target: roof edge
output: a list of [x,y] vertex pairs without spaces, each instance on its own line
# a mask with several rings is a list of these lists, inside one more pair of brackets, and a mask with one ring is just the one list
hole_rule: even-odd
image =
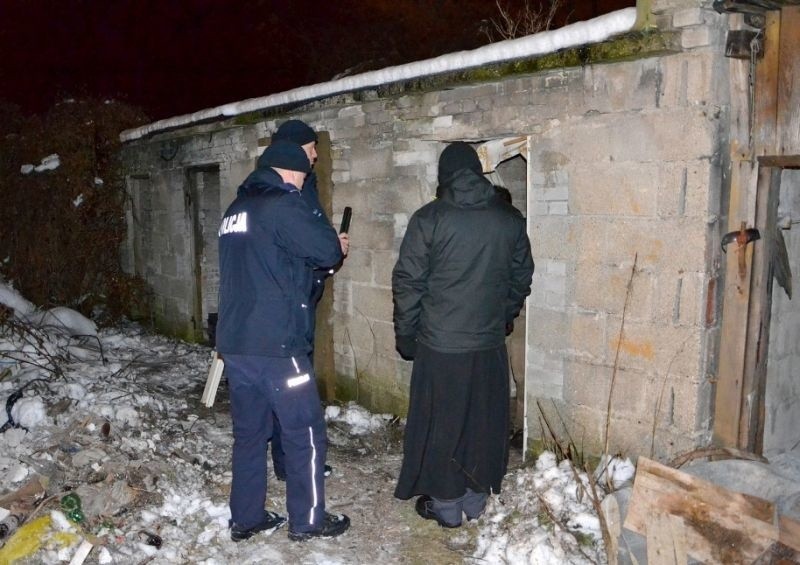
[[300,87],[283,92],[227,104],[157,121],[141,127],[123,131],[120,135],[121,142],[129,142],[164,130],[182,127],[218,118],[226,118],[279,106],[313,100],[391,83],[528,57],[552,53],[562,49],[601,42],[613,36],[631,31],[637,27],[637,8],[625,8],[590,20],[574,23],[558,29],[494,43],[471,50],[451,53],[428,59],[367,72],[323,83]]

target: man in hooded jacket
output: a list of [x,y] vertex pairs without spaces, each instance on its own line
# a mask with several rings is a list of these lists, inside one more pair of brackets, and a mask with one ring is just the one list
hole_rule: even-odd
[[341,534],[349,527],[349,518],[326,513],[323,468],[327,447],[325,423],[312,367],[308,357],[311,347],[308,337],[310,296],[314,269],[336,265],[346,251],[335,230],[301,198],[300,189],[311,165],[301,146],[287,141],[275,141],[260,156],[256,169],[240,186],[237,197],[225,212],[219,232],[220,278],[220,304],[216,347],[224,359],[230,394],[234,437],[230,502],[232,539],[239,542],[261,531],[274,531],[286,521],[282,516],[264,509],[267,487],[266,448],[273,431],[273,419],[280,421],[282,445],[286,454],[287,508],[289,516],[289,538],[300,541],[313,537],[330,537]]
[[508,366],[505,338],[529,293],[534,268],[524,218],[497,193],[485,177],[476,151],[466,143],[456,141],[442,152],[439,163],[439,198],[416,211],[409,222],[392,275],[396,342],[399,353],[406,359],[414,359],[402,466],[394,496],[405,500],[419,494],[415,507],[419,515],[447,527],[460,527],[463,513],[471,520],[482,514],[489,494],[499,493],[508,462],[509,397]]

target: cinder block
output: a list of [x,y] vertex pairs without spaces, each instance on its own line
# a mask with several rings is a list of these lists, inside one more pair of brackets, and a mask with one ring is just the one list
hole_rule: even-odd
[[566,201],[569,197],[569,187],[566,183],[548,188],[544,188],[544,189],[535,193],[534,197],[546,201]]
[[354,312],[358,313],[372,320],[377,320],[387,322],[392,322],[393,306],[392,293],[390,288],[378,288],[355,284],[353,286],[353,304]]
[[576,244],[578,240],[578,235],[575,230],[576,218],[569,217],[538,215],[533,223],[529,235],[532,249],[532,253],[535,258],[542,258],[565,261],[574,261],[578,251]]
[[331,177],[332,181],[336,184],[342,184],[350,182],[351,176],[349,171],[333,171]]
[[338,111],[338,118],[357,117],[363,116],[365,112],[360,104],[343,108]]
[[662,163],[658,165],[658,171],[653,178],[658,187],[658,214],[662,217],[684,216],[702,219],[707,218],[711,211],[709,207],[712,176],[712,166],[706,159],[686,162]]
[[697,0],[650,0],[651,11],[655,14],[673,13],[680,10],[692,8],[697,6]]
[[675,327],[664,324],[647,323],[625,320],[623,342],[619,342],[619,330],[622,320],[617,316],[608,316],[608,356],[614,358],[619,343],[619,366],[627,369],[647,371],[662,375],[666,374],[668,367],[670,375],[677,375],[696,380],[700,372],[700,359],[701,334],[699,328]]
[[362,146],[358,152],[354,151],[351,161],[350,175],[352,180],[387,178],[392,175],[393,166],[392,147],[381,147],[373,148]]
[[373,262],[372,251],[362,246],[362,242],[360,236],[357,240],[354,236],[351,240],[351,246],[347,257],[344,261],[341,268],[337,273],[337,277],[344,278],[352,282],[365,283],[373,283],[372,270]]
[[591,362],[602,363],[611,361],[607,358],[608,327],[605,313],[577,311],[570,314],[569,321],[569,331],[567,335],[567,347],[571,355]]
[[629,112],[633,110],[649,110],[658,106],[659,88],[662,82],[660,58],[649,58],[631,62],[603,65],[596,65],[585,67],[582,90],[584,94],[583,104],[579,111],[582,115],[591,112],[609,113],[620,112]]
[[653,163],[621,162],[597,163],[591,167],[581,166],[570,167],[570,209],[574,214],[587,215],[641,216],[656,217],[660,185],[652,180],[657,177],[658,165]]
[[681,34],[681,46],[685,49],[690,49],[709,46],[712,42],[713,36],[709,27],[685,28]]
[[564,366],[564,391],[563,398],[568,404],[587,407],[605,412],[606,408],[612,367],[581,360],[566,360]]
[[543,303],[549,308],[555,310],[564,311],[566,306],[566,299],[565,294],[561,293],[557,293],[546,291],[544,293],[544,299]]
[[653,318],[678,326],[700,326],[703,322],[702,317],[704,313],[706,281],[705,275],[701,272],[672,271],[658,275],[656,282],[656,299]]
[[677,28],[699,25],[704,23],[704,16],[703,18],[704,11],[698,7],[678,11],[673,14],[673,26]]
[[391,279],[393,269],[397,261],[398,255],[397,251],[374,251],[372,254],[372,276],[375,284],[386,287],[391,287],[392,282]]
[[568,318],[567,313],[535,307],[529,309],[528,314],[531,316],[530,321],[528,340],[529,347],[536,348],[548,352],[563,350],[565,344],[563,337],[566,333],[568,325]]
[[[624,262],[632,263],[634,255],[638,254],[637,267],[643,269],[700,271],[705,269],[705,258],[707,225],[699,219],[687,218],[664,219],[657,222],[647,219],[638,219],[625,218],[614,221],[614,229],[607,230],[608,244],[605,251],[604,261],[620,264]],[[680,237],[676,239],[675,235],[680,233]]]

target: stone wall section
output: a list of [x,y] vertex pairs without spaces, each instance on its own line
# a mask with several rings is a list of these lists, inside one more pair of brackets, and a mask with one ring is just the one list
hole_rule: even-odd
[[[239,184],[252,169],[257,150],[255,133],[252,128],[219,129],[206,126],[178,134],[162,134],[143,143],[131,144],[125,147],[128,176],[128,188],[132,203],[131,216],[135,218],[129,247],[136,246],[136,251],[124,250],[129,271],[144,277],[152,290],[151,321],[159,330],[188,339],[204,341],[207,337],[207,316],[217,303],[218,273],[216,249],[208,249],[209,253],[201,255],[201,277],[205,282],[201,298],[202,309],[199,315],[195,311],[194,235],[191,209],[192,173],[200,170],[211,176],[204,182],[196,182],[200,228],[205,245],[213,245],[216,240],[210,232],[217,230],[221,217],[211,217],[205,211],[212,210],[219,216],[231,201]],[[208,186],[219,203],[209,202],[203,193],[203,186]],[[146,225],[139,224],[139,219],[145,220]]]

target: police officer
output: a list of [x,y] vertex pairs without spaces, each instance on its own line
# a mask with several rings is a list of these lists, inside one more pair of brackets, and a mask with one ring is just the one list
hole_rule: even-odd
[[264,509],[267,489],[266,446],[273,433],[273,417],[280,421],[282,445],[286,455],[287,507],[290,539],[300,541],[314,537],[333,537],[348,529],[350,518],[326,513],[323,470],[327,447],[326,427],[309,354],[310,295],[314,268],[328,268],[340,262],[346,250],[333,228],[301,198],[302,185],[311,168],[307,155],[298,144],[277,140],[260,156],[256,169],[239,188],[236,198],[224,215],[219,232],[220,275],[220,302],[216,349],[224,358],[230,392],[234,437],[230,502],[232,541],[242,541],[259,532],[272,532],[287,522],[285,517]]

